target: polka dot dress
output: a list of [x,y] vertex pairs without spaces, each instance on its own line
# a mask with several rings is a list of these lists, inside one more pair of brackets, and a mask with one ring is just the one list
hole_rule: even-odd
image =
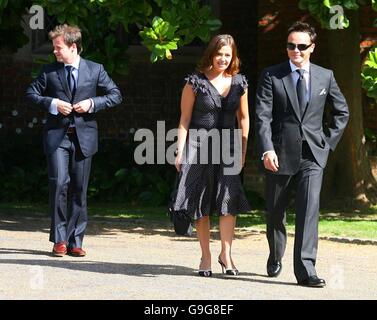
[[226,169],[235,166],[224,159],[223,153],[232,157],[235,151],[234,138],[234,132],[236,120],[236,115],[240,105],[240,98],[244,93],[248,83],[244,75],[238,74],[233,76],[230,91],[226,97],[221,96],[217,90],[204,74],[200,73],[188,75],[185,79],[192,88],[196,96],[188,136],[186,143],[183,162],[181,167],[180,178],[174,209],[187,211],[195,220],[208,215],[233,215],[250,210],[250,206],[244,193],[239,174],[229,174]]

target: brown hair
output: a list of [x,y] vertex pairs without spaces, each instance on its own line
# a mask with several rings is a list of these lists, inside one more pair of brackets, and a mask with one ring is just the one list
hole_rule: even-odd
[[64,42],[67,46],[70,46],[75,43],[76,45],[78,54],[79,54],[83,51],[82,45],[82,41],[81,30],[76,26],[72,26],[65,24],[61,25],[57,25],[53,30],[48,33],[50,40],[52,40],[60,36],[63,36]]
[[292,25],[288,30],[288,36],[293,32],[300,32],[307,33],[310,37],[310,39],[311,43],[315,43],[317,36],[316,32],[314,27],[313,27],[307,23],[299,21],[294,22]]
[[240,65],[240,61],[237,54],[237,48],[234,40],[232,36],[227,34],[221,34],[215,36],[212,38],[204,52],[200,62],[198,65],[197,70],[203,73],[209,69],[212,66],[214,57],[220,49],[224,46],[230,46],[232,50],[232,59],[230,64],[226,70],[225,69],[225,73],[232,76],[238,73]]

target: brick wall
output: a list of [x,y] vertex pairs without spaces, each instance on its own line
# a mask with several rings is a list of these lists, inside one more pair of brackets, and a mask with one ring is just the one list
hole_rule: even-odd
[[[176,126],[179,116],[179,105],[181,89],[184,83],[184,75],[193,71],[196,62],[164,62],[153,65],[147,62],[138,61],[130,64],[130,75],[126,77],[114,77],[115,82],[120,86],[124,99],[123,103],[119,106],[98,114],[98,118],[101,138],[116,138],[123,139],[127,137],[131,128],[156,128],[156,120],[166,120],[169,126]],[[29,122],[36,116],[39,120],[33,129],[37,130],[41,128],[40,124],[45,114],[42,110],[27,105],[24,99],[26,89],[32,80],[31,75],[32,63],[25,61],[14,61],[11,56],[2,55],[0,59],[0,122],[2,126],[0,133],[15,131],[16,128],[26,129]],[[11,115],[17,109],[17,116]]]
[[15,61],[11,55],[0,55],[0,127],[0,134],[7,132],[14,132],[18,131],[29,133],[32,129],[28,127],[28,123],[32,122],[33,118],[37,118],[38,122],[34,124],[34,129],[42,126],[41,120],[44,118],[43,112],[39,112],[30,108],[24,101],[25,90],[30,81],[30,76],[32,64],[27,61]]
[[114,79],[121,89],[124,100],[122,104],[112,110],[108,110],[99,116],[99,124],[102,129],[102,136],[123,139],[129,136],[130,130],[135,130],[139,128],[148,128],[155,132],[156,128],[156,122],[160,120],[165,120],[167,129],[173,128],[177,126],[179,120],[180,110],[180,97],[184,82],[185,75],[194,71],[196,58],[191,62],[161,62],[156,64],[152,64],[142,61],[131,63],[129,76],[123,78],[115,77]]

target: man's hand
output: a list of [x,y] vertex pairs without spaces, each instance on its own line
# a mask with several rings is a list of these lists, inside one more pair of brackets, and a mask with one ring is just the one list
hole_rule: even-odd
[[72,105],[70,103],[63,101],[59,99],[58,98],[57,104],[57,108],[58,112],[66,116],[67,115],[71,113],[73,109]]
[[83,113],[88,112],[91,106],[91,103],[90,99],[86,99],[86,100],[81,101],[73,105],[74,110],[79,113]]
[[263,158],[264,166],[266,169],[275,172],[277,172],[279,167],[278,160],[278,158],[275,152],[276,151],[270,151],[266,153]]

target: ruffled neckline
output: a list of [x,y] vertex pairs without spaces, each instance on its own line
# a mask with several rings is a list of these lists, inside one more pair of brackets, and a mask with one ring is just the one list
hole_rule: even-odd
[[204,79],[208,82],[210,86],[214,91],[220,98],[225,99],[229,97],[234,86],[234,83],[236,75],[234,76],[232,76],[231,83],[229,90],[226,96],[223,96],[208,78],[204,73],[201,73]]

